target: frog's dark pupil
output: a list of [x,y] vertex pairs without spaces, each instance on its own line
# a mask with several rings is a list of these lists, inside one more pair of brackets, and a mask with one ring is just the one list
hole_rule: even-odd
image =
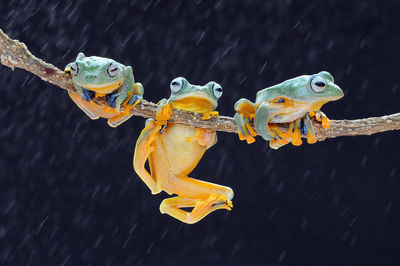
[[281,98],[277,100],[277,103],[284,103],[285,101],[285,99]]
[[175,86],[179,85],[178,82],[172,82],[172,85]]
[[215,91],[222,92],[222,88],[219,87],[215,89],[217,90]]
[[320,87],[324,87],[325,85],[325,83],[323,82],[316,82],[315,84]]
[[75,63],[75,64],[70,67],[71,71],[74,72],[76,73],[72,73],[76,76],[77,76],[79,71],[79,67],[78,64]]

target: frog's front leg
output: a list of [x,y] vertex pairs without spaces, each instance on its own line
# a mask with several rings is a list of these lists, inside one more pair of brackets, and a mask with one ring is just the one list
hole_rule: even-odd
[[239,137],[240,140],[246,140],[248,144],[254,143],[255,139],[256,138],[254,138],[257,134],[249,122],[253,119],[255,111],[254,103],[244,98],[242,98],[235,103],[234,108],[236,112],[234,116],[235,121],[237,126],[237,130]]
[[[131,66],[128,66],[124,68],[124,81],[115,100],[115,108],[118,113],[120,110],[121,105],[133,92],[135,88],[134,78],[132,68]],[[143,94],[143,85],[142,87],[140,83],[139,94],[141,98]]]
[[[231,210],[233,207],[231,200],[233,197],[233,192],[231,188],[202,181],[187,177],[173,177],[173,181],[169,185],[169,189],[179,196],[167,199],[165,199],[160,206],[160,212],[165,213],[183,222],[190,224],[196,223],[212,212],[219,209],[224,209]],[[182,210],[181,208],[191,208],[189,207],[194,207],[190,212]]]
[[142,101],[143,98],[142,98],[144,90],[143,85],[140,83],[135,83],[134,88],[132,93],[123,104],[123,105],[125,108],[124,114],[127,115],[129,115],[132,108],[133,108]]
[[321,111],[318,111],[314,112],[309,112],[310,117],[315,117],[315,119],[319,122],[321,122],[322,127],[326,129],[331,127],[330,126],[331,120]]
[[194,136],[190,137],[186,137],[185,141],[188,142],[190,142],[194,140],[198,142],[201,146],[205,146],[207,150],[208,149],[217,143],[217,136],[216,132],[211,130],[199,128],[196,128],[196,130]]
[[158,102],[158,105],[156,115],[156,120],[161,122],[166,125],[166,121],[172,116],[173,112],[173,110],[171,102],[167,99],[164,98]]
[[75,88],[77,92],[84,100],[89,102],[93,100],[95,96],[95,92],[92,91],[84,88],[78,85],[74,84]]
[[208,120],[212,118],[213,117],[217,117],[219,116],[219,112],[217,111],[212,111],[210,112],[204,113],[201,119],[204,120]]
[[159,187],[154,179],[146,169],[145,165],[149,155],[154,149],[152,145],[159,132],[161,128],[161,124],[149,118],[146,122],[146,127],[142,131],[137,141],[135,148],[133,163],[135,171],[143,181],[149,188],[153,194],[157,194],[163,190]]
[[[254,121],[254,125],[256,132],[260,135],[267,141],[271,140],[276,139],[275,134],[270,130],[269,126],[269,122],[271,118],[271,114],[270,114],[268,105],[266,103],[262,103],[257,109],[255,113]],[[276,136],[279,137],[281,136]]]
[[[125,100],[126,101],[122,104],[125,108],[124,112],[120,114],[108,119],[108,125],[112,127],[116,127],[118,126],[129,119],[129,118],[133,116],[134,115],[130,114],[131,109],[135,107],[142,100],[142,96],[136,95],[138,94],[133,94]],[[143,91],[143,87],[140,83],[136,83],[134,88],[139,87],[141,87]],[[111,107],[115,107],[115,103],[110,102],[109,104]],[[112,98],[112,96],[109,98],[109,95],[106,96],[107,100]],[[113,111],[109,110],[107,110],[111,112]],[[116,98],[115,96],[114,99]]]

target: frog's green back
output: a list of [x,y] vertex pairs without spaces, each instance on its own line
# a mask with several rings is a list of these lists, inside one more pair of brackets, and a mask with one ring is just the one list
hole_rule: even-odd
[[[304,75],[287,80],[281,83],[264,89],[258,92],[256,98],[256,103],[257,105],[263,102],[269,101],[278,97],[285,97],[297,101],[331,101],[336,100],[343,97],[343,93],[341,89],[334,82],[333,77],[329,73],[325,71],[321,71],[320,73],[313,75]],[[323,90],[317,91],[312,89],[311,81],[316,78],[323,82]]]

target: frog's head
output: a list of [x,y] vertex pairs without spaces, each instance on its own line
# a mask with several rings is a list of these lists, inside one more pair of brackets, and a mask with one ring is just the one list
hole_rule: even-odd
[[212,111],[216,109],[218,104],[218,100],[222,95],[223,90],[221,86],[217,83],[213,81],[209,82],[203,86],[193,85],[189,83],[186,79],[182,77],[178,77],[173,80],[170,84],[171,94],[169,101],[173,104],[174,108],[183,109],[189,111],[198,112],[203,113]]
[[300,101],[308,102],[312,103],[312,109],[316,110],[320,108],[326,102],[338,100],[344,96],[343,92],[338,85],[335,84],[333,76],[327,71],[322,71],[317,74],[311,75],[306,75],[294,78],[286,81],[278,85],[283,88],[282,89],[290,94],[289,96],[295,100]]
[[71,63],[66,66],[64,71],[70,73],[72,77],[73,82],[78,85],[87,89],[91,89],[99,92],[105,88],[108,88],[105,90],[113,90],[121,86],[123,82],[124,72],[123,65],[118,63],[111,59],[102,57],[93,56],[89,57],[85,57],[84,53],[79,53],[75,61]]

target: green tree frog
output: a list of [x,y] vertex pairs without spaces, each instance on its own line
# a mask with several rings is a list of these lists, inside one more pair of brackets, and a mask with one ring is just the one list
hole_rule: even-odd
[[[165,213],[183,222],[192,224],[197,222],[213,211],[220,209],[231,210],[233,206],[231,200],[234,194],[231,188],[207,182],[194,179],[188,176],[196,166],[205,152],[217,142],[217,137],[215,131],[166,122],[173,113],[173,108],[202,113],[204,120],[219,114],[215,111],[217,103],[222,94],[222,87],[215,82],[210,82],[203,86],[191,85],[185,78],[179,77],[173,80],[170,85],[171,93],[169,100],[164,99],[160,101],[156,116],[156,120],[148,119],[145,127],[137,140],[133,162],[135,171],[143,181],[150,189],[154,195],[162,191],[178,196],[166,199],[161,203],[160,208],[161,213]],[[144,166],[147,160],[150,167],[150,174]],[[190,212],[181,208],[192,208]]]
[[[101,117],[108,119],[108,123],[111,127],[115,127],[129,119],[132,115],[129,114],[130,110],[140,102],[142,98],[144,90],[141,83],[135,83],[132,68],[131,66],[126,66],[108,58],[94,56],[86,57],[83,53],[79,53],[75,61],[67,65],[64,71],[70,73],[74,85],[76,89],[76,93],[68,91],[70,97],[78,106],[83,111],[92,119],[97,119]],[[105,108],[100,106],[92,100],[97,97],[105,97],[109,106]],[[121,105],[125,105],[125,111],[121,114],[120,109]]]
[[[238,134],[240,139],[251,143],[255,141],[254,137],[258,134],[262,136],[265,140],[270,141],[270,147],[276,149],[290,142],[297,146],[302,144],[301,135],[306,135],[308,144],[317,142],[311,120],[313,116],[317,121],[321,122],[324,128],[329,128],[330,121],[320,109],[325,103],[337,100],[343,97],[343,91],[334,82],[332,75],[326,71],[322,71],[317,74],[311,75],[305,75],[293,78],[276,85],[264,89],[258,92],[256,98],[255,103],[243,98],[237,101],[234,106],[236,113],[234,117],[237,125]],[[285,133],[281,132],[278,127],[277,123],[290,123],[289,128]],[[254,128],[249,124],[254,121]]]

